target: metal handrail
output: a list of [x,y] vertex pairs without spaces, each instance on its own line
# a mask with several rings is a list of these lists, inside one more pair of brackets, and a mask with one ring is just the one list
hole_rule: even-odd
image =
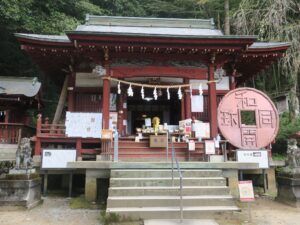
[[[176,157],[176,153],[174,149],[173,141],[171,139],[172,155],[172,186],[174,186],[174,161],[175,161],[177,169],[179,176],[180,185],[179,183],[180,194],[180,221],[182,224],[183,218],[183,201],[182,194],[183,184],[182,180],[183,178],[182,173],[180,167],[180,166]],[[169,139],[168,137],[167,141],[167,143]]]

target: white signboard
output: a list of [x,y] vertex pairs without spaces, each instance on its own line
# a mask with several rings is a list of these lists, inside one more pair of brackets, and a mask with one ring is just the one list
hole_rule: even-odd
[[151,127],[151,118],[145,118],[145,126],[147,127]]
[[254,196],[253,185],[251,180],[247,180],[249,181],[239,181],[238,188],[239,186],[240,200],[243,201],[253,201],[255,200]]
[[193,123],[193,129],[195,132],[195,137],[200,138],[210,138],[210,125],[209,123],[199,122],[195,122],[197,123]]
[[65,123],[66,129],[66,135],[69,137],[81,137],[85,138],[89,137],[94,138],[101,138],[102,122],[102,113],[81,113],[67,112],[66,115],[66,119]]
[[267,150],[254,150],[256,151],[250,150],[237,150],[237,161],[240,162],[246,162],[259,163],[259,168],[269,168],[268,154]]
[[[229,77],[227,76],[223,76],[221,80],[216,83],[216,90],[229,90]],[[190,82],[191,86],[192,84],[192,89],[194,89],[198,90],[200,82],[201,84],[202,82],[202,86],[203,90],[208,90],[208,87],[207,80],[199,80],[191,79]]]
[[205,154],[210,155],[215,154],[215,144],[213,140],[206,140],[205,143]]
[[67,168],[67,162],[75,162],[76,160],[76,150],[72,149],[68,150],[64,149],[45,149],[43,150],[42,159],[42,168],[56,169],[63,168]]
[[192,140],[191,139],[188,143],[188,147],[189,151],[195,151],[196,145],[195,147],[195,142]]
[[203,112],[203,95],[192,95],[191,104],[192,113],[193,112]]

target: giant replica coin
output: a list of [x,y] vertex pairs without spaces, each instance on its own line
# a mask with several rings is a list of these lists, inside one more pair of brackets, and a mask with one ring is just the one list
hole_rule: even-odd
[[233,90],[226,94],[221,101],[218,108],[218,126],[223,136],[234,146],[241,149],[259,149],[265,147],[271,143],[277,135],[279,126],[279,119],[277,110],[271,100],[262,92],[252,88],[239,88],[234,90]]

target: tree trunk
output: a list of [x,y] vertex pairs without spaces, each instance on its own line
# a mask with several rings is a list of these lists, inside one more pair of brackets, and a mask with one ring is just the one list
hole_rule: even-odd
[[56,110],[52,123],[53,124],[58,124],[59,121],[61,117],[64,106],[66,101],[67,93],[68,79],[69,75],[66,75],[65,78],[61,92],[60,96]]
[[224,12],[225,16],[224,21],[225,21],[224,26],[224,31],[225,35],[230,35],[230,23],[229,8],[229,0],[224,0]]
[[297,74],[294,74],[291,76],[292,86],[289,93],[289,116],[291,121],[293,122],[298,117],[299,113],[299,101],[297,95]]

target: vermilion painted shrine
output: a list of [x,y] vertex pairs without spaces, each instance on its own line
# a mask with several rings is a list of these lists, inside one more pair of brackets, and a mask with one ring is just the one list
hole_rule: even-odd
[[[117,112],[117,129],[121,137],[119,141],[120,147],[130,146],[134,140],[129,138],[136,134],[136,129],[142,128],[145,117],[159,116],[161,124],[178,125],[179,121],[190,118],[209,123],[210,127],[210,139],[214,138],[218,135],[217,118],[217,105],[226,93],[242,84],[283,56],[289,45],[288,43],[272,43],[256,42],[257,36],[223,35],[221,31],[215,29],[213,20],[111,17],[87,15],[85,24],[79,26],[73,31],[67,31],[65,35],[47,35],[18,33],[16,36],[21,45],[21,49],[28,53],[32,58],[51,79],[63,80],[66,75],[68,79],[67,92],[67,112],[102,112],[103,121],[102,128],[109,129],[110,112]],[[41,149],[51,143],[73,144],[77,151],[77,158],[85,154],[101,154],[107,150],[90,147],[100,141],[94,138],[75,138],[66,136],[64,124],[50,125],[39,116],[35,141],[35,155],[41,155]],[[154,86],[164,85],[168,86],[182,85],[183,98],[179,99],[177,95],[177,89],[170,89],[170,100],[167,99],[166,89],[157,89],[158,99],[153,101],[153,88],[145,88],[145,100],[141,98],[140,87],[132,86],[135,95],[131,97],[127,95],[128,84],[121,83],[121,88],[113,79],[122,81]],[[190,92],[195,96],[200,95],[197,86],[199,82],[203,84],[203,112],[192,112]],[[123,149],[119,154],[124,160],[137,157],[147,157],[147,152],[141,151],[131,152],[127,149]],[[197,153],[203,154],[203,143],[197,141],[194,156],[197,160]],[[111,94],[116,94],[117,98],[116,106],[112,107],[110,100]],[[163,154],[153,153],[151,157],[163,157]],[[95,73],[96,68],[101,69],[104,74]],[[178,148],[183,148],[183,143],[178,143]],[[145,101],[146,97],[150,97],[151,101]],[[221,72],[221,77],[216,77]],[[121,90],[121,94],[116,93]]]
[[[48,174],[62,175],[62,186],[67,183],[65,175],[69,176],[69,196],[72,196],[73,174],[85,177],[84,189],[86,200],[97,201],[98,186],[108,187],[107,212],[112,212],[131,217],[148,218],[178,218],[178,191],[174,184],[178,186],[179,178],[172,179],[172,186],[170,176],[174,177],[174,159],[181,160],[175,166],[185,171],[183,194],[185,198],[183,212],[190,218],[198,218],[201,213],[231,211],[240,210],[234,205],[231,195],[238,198],[238,181],[244,171],[263,174],[264,190],[272,194],[277,193],[274,168],[269,163],[267,151],[261,150],[275,138],[278,126],[278,116],[273,104],[259,91],[248,88],[235,89],[285,55],[290,43],[269,42],[257,42],[257,36],[224,35],[221,31],[216,29],[212,20],[188,19],[111,17],[87,15],[85,24],[77,26],[74,31],[66,31],[66,35],[15,34],[23,51],[27,53],[48,77],[58,83],[63,83],[61,97],[66,93],[66,106],[60,121],[56,124],[49,122],[48,115],[38,115],[36,133],[32,139],[35,145],[34,160],[44,180],[43,185],[44,195],[47,191]],[[230,161],[226,161],[227,154],[224,142],[230,150],[242,149],[235,152],[237,156],[247,157],[255,155],[264,156],[264,164],[233,159],[234,151],[229,152]],[[9,131],[0,137],[7,144]],[[110,183],[100,183],[104,179],[110,179]],[[111,138],[112,130],[119,134]],[[230,140],[233,135],[238,142]],[[218,146],[220,138],[223,148]],[[203,204],[211,206],[203,209]],[[208,154],[216,155],[208,158]],[[5,116],[5,123],[9,122]]]

